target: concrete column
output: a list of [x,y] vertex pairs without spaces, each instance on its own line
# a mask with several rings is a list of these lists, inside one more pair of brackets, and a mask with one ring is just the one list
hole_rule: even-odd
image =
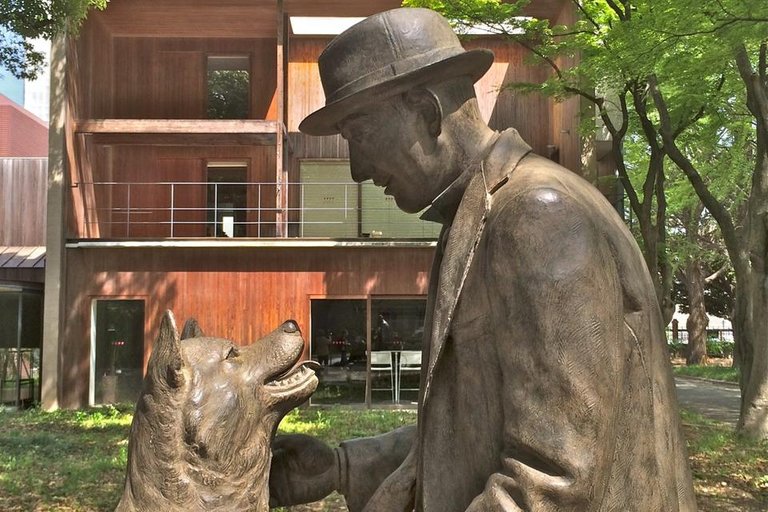
[[67,183],[66,124],[68,113],[66,78],[67,36],[57,36],[52,43],[50,62],[51,70],[49,138],[49,158],[47,188],[47,218],[45,283],[41,396],[43,410],[53,410],[59,407],[61,383],[61,345],[60,341],[63,303],[65,287],[65,250],[66,232],[65,228]]

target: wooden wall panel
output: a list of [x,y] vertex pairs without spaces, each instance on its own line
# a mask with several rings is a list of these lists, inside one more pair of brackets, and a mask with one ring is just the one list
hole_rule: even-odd
[[76,88],[69,94],[76,97],[75,119],[96,118],[108,118],[112,116],[113,70],[113,38],[105,26],[97,20],[89,20],[83,26],[76,41],[75,47],[76,51],[68,63],[70,73],[74,73],[77,78],[74,84]]
[[206,117],[206,64],[204,55],[197,51],[178,51],[160,50],[156,48],[152,56],[152,80],[140,79],[139,83],[148,86],[151,91],[148,96],[151,108],[149,114],[139,117],[170,119],[201,119]]
[[[551,110],[551,135],[552,143],[558,146],[559,154],[559,163],[569,169],[586,177],[588,173],[582,159],[583,144],[580,132],[581,102],[579,97],[574,96],[558,103],[550,100]],[[561,24],[569,24],[577,20],[573,5],[567,4],[559,12],[556,23]],[[579,59],[575,57],[570,58],[557,58],[557,65],[564,69],[578,64]]]
[[180,325],[187,317],[196,317],[208,335],[230,338],[245,345],[276,328],[283,321],[293,318],[308,333],[310,296],[421,295],[426,294],[428,274],[434,249],[428,248],[296,248],[126,249],[68,249],[66,316],[62,342],[63,360],[67,361],[62,388],[65,392],[63,407],[75,407],[87,404],[91,301],[95,298],[145,298],[146,335],[145,364],[164,309],[173,310]]
[[108,117],[122,118],[171,119],[206,119],[207,87],[207,55],[245,55],[250,57],[251,67],[251,118],[274,120],[276,116],[274,99],[276,87],[276,39],[211,39],[207,38],[183,39],[141,38],[117,37],[114,41],[114,52],[109,66],[113,69],[113,79],[115,84],[114,101],[114,114]]
[[[196,184],[174,186],[174,237],[205,237],[208,231],[205,225],[206,185],[207,177],[205,171],[208,161],[221,161],[244,162],[249,168],[247,181],[255,184],[248,187],[247,208],[262,208],[260,216],[256,211],[249,212],[247,236],[275,237],[275,148],[265,146],[204,146],[200,147],[150,146],[95,146],[89,148],[71,181],[82,185],[72,188],[70,198],[75,218],[70,224],[68,237],[73,238],[127,238],[171,237],[171,214],[169,210],[172,190],[168,182],[191,182]],[[199,224],[176,225],[176,221],[194,222]],[[117,184],[107,185],[89,185],[93,183],[113,182]],[[85,169],[93,169],[92,175],[82,174]],[[124,210],[131,204],[130,219]],[[196,207],[197,211],[182,210]]]
[[1,158],[0,165],[0,246],[45,246],[45,228],[47,204],[46,200],[47,186],[47,171],[48,167],[46,158]]
[[549,119],[548,100],[538,94],[521,94],[510,89],[509,85],[516,82],[540,83],[546,79],[546,70],[539,66],[534,66],[525,61],[529,52],[520,46],[498,38],[486,38],[467,41],[464,45],[467,49],[483,48],[490,49],[495,54],[494,62],[488,72],[476,83],[475,87],[481,112],[491,128],[501,131],[508,128],[516,128],[524,139],[532,146],[536,153],[545,154],[549,139]]
[[114,86],[112,118],[153,118],[153,101],[151,88],[153,80],[147,78],[157,76],[153,64],[153,54],[155,50],[155,40],[148,38],[131,39],[125,38],[115,38],[113,43],[114,47],[111,65]]
[[[100,19],[116,34],[150,37],[154,36],[197,37],[204,33],[224,38],[241,37],[251,37],[255,34],[273,35],[276,5],[274,0],[230,0],[223,2],[216,0],[111,0],[105,11],[92,13],[90,17]],[[400,6],[401,0],[285,0],[284,5],[286,14],[293,16],[364,16]],[[535,0],[525,7],[524,14],[544,18],[552,18],[566,0]]]
[[[291,40],[289,52],[287,90],[289,91],[287,98],[287,128],[293,152],[290,156],[297,159],[306,158],[348,158],[348,148],[346,142],[339,136],[315,137],[305,136],[297,130],[302,119],[325,104],[325,97],[319,75],[317,63],[317,58],[331,39],[330,37],[317,38],[295,38]],[[288,164],[290,181],[298,181],[298,165],[295,160]]]

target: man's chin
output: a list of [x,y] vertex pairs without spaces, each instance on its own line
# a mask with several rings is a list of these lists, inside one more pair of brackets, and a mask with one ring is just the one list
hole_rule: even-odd
[[414,214],[419,212],[424,209],[425,206],[420,207],[413,204],[404,200],[400,200],[395,196],[393,195],[396,203],[399,209],[406,213],[410,214]]

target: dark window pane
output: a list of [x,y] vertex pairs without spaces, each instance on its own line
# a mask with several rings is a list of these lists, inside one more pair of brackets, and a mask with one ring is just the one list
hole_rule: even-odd
[[[372,402],[386,403],[392,400],[400,404],[413,404],[417,402],[420,383],[422,342],[426,303],[425,299],[373,299],[371,307],[372,324]],[[388,387],[386,379],[391,377],[386,368],[387,358],[393,370],[391,376],[394,389],[394,397],[386,392]],[[374,370],[373,363],[377,359],[382,370]],[[380,387],[380,392],[374,391]]]
[[144,300],[97,300],[96,304],[95,319],[95,403],[108,403],[137,400],[142,382],[144,341]]
[[311,305],[312,329],[310,352],[312,357],[323,365],[318,374],[320,385],[311,398],[312,404],[345,404],[365,402],[366,369],[366,300],[342,300],[324,299],[313,300]]
[[22,297],[22,305],[23,311],[21,344],[22,348],[41,348],[42,344],[42,294],[36,293],[24,293]]
[[[19,290],[0,291],[0,403],[21,407],[30,405],[39,400],[39,388],[40,350],[42,334],[42,295],[39,291]],[[19,320],[21,320],[21,330],[19,330]]]
[[5,348],[16,348],[18,340],[18,315],[19,301],[21,294],[18,290],[10,292],[0,292],[0,347]]
[[230,166],[208,166],[207,207],[209,232],[210,236],[223,237],[240,237],[246,235],[247,189],[247,167],[242,165],[234,165]]

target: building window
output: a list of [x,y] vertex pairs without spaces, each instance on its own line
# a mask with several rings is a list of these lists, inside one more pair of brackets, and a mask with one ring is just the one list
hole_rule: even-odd
[[10,287],[0,286],[0,404],[21,407],[28,406],[39,401],[40,391],[40,352],[42,337],[42,293],[37,290],[30,290],[12,286]]
[[311,398],[312,404],[359,404],[365,402],[367,336],[366,299],[319,299],[311,301],[312,332],[310,349],[311,357],[323,365],[318,374],[320,382],[318,388]]
[[209,119],[244,119],[249,118],[250,104],[250,61],[249,56],[208,56],[207,63],[207,75],[208,97],[207,113]]
[[318,374],[320,385],[311,398],[311,404],[366,404],[380,406],[416,405],[420,383],[422,339],[426,305],[425,298],[323,299],[312,299],[311,304],[311,321],[310,352],[312,358],[322,364]]
[[207,211],[209,231],[209,236],[222,237],[241,237],[246,235],[247,191],[247,164],[230,162],[209,162],[207,169]]
[[144,329],[144,300],[95,300],[93,304],[92,317],[92,357],[91,362],[92,370],[90,403],[95,404],[136,401],[140,393],[143,379]]
[[300,168],[301,176],[300,191],[301,210],[300,237],[352,238],[401,238],[434,239],[439,236],[441,225],[421,220],[420,213],[414,214],[405,213],[398,208],[393,198],[384,194],[384,190],[369,180],[362,183],[352,181],[348,161],[303,161]]

